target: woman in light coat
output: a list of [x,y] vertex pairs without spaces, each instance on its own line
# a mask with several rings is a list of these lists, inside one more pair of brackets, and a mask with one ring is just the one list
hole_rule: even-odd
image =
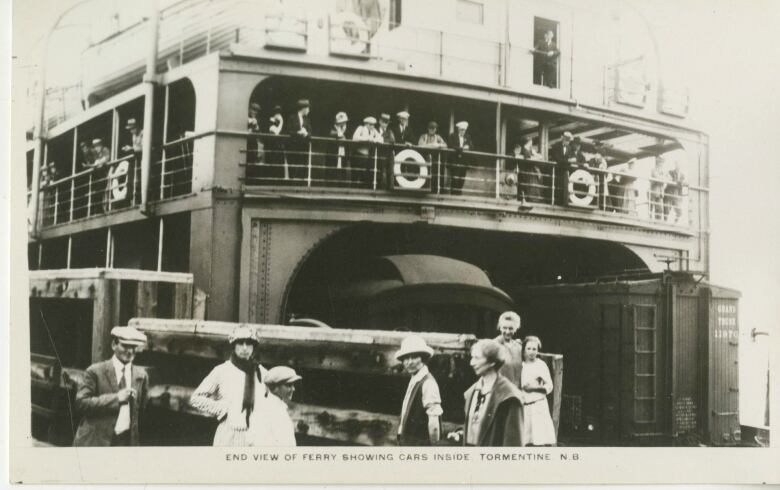
[[190,402],[191,406],[220,421],[214,437],[214,446],[247,446],[246,435],[252,422],[262,421],[262,416],[255,411],[262,410],[267,392],[263,380],[267,371],[253,359],[258,345],[258,341],[253,330],[247,327],[239,326],[231,333],[229,340],[233,349],[230,359],[215,367],[192,394]]

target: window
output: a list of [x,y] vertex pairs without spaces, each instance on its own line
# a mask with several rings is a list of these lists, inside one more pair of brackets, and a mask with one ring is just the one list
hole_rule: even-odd
[[463,22],[481,25],[484,23],[484,6],[482,3],[469,0],[457,0],[457,20]]
[[389,13],[389,29],[391,30],[401,25],[402,19],[402,0],[390,0]]
[[534,17],[534,37],[533,42],[534,48],[533,63],[533,84],[544,86],[551,88],[558,88],[560,51],[559,48],[560,44],[558,22],[551,20],[538,17]]

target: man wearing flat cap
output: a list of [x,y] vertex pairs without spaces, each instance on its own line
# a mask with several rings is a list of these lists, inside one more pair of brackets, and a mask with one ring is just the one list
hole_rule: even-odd
[[515,386],[519,387],[522,368],[522,342],[514,337],[521,328],[521,318],[516,312],[510,311],[506,311],[500,315],[497,324],[497,329],[500,333],[494,340],[503,346],[506,350],[506,359],[503,365],[499,370],[499,373],[508,379]]
[[267,391],[262,411],[256,411],[260,420],[251,424],[247,437],[248,446],[296,446],[295,431],[294,424],[289,414],[288,409],[296,389],[296,383],[302,379],[293,368],[285,366],[277,366],[267,371],[264,380]]
[[468,132],[469,123],[466,121],[461,121],[456,124],[456,130],[449,135],[447,145],[450,148],[455,150],[455,153],[448,155],[447,163],[451,181],[451,194],[456,195],[460,195],[464,184],[467,171],[466,167],[467,163],[464,159],[463,152],[472,150],[473,146],[471,136]]
[[79,387],[75,400],[75,407],[82,416],[73,442],[73,446],[137,446],[140,442],[139,422],[148,400],[149,379],[145,370],[132,364],[138,347],[143,346],[146,342],[145,334],[132,327],[114,327],[111,331],[111,346],[114,353],[111,359],[94,364],[87,368],[83,382]]
[[383,146],[378,149],[379,155],[379,170],[378,179],[382,188],[386,188],[391,187],[393,166],[393,148],[395,144],[395,136],[390,127],[391,118],[389,113],[381,113],[378,121],[379,125],[377,129],[382,139]]
[[397,360],[403,363],[404,369],[411,377],[402,404],[398,432],[398,444],[405,446],[428,446],[437,444],[441,436],[441,417],[443,413],[439,388],[435,379],[428,369],[426,363],[433,356],[433,351],[420,336],[411,335],[403,339],[399,350],[395,356]]
[[307,177],[308,171],[307,167],[308,163],[308,155],[310,138],[312,135],[312,130],[309,117],[310,109],[310,103],[308,99],[299,99],[296,105],[297,111],[288,117],[286,121],[287,127],[287,133],[290,137],[288,148],[289,177],[297,181],[296,184],[302,184]]

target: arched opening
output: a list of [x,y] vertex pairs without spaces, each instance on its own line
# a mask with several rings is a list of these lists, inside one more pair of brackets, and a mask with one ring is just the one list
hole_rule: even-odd
[[[492,287],[504,292],[516,301],[515,292],[525,287],[536,285],[586,282],[602,276],[627,272],[650,272],[645,264],[632,252],[621,245],[609,242],[576,238],[503,233],[490,231],[446,228],[423,225],[391,225],[361,224],[346,229],[325,240],[302,264],[289,289],[286,303],[285,320],[293,316],[315,318],[335,327],[436,331],[456,333],[471,333],[481,337],[494,336],[495,319],[500,312],[500,305],[476,300],[474,296],[459,296],[458,301],[446,302],[446,297],[458,294],[464,282],[450,281],[427,300],[403,300],[395,302],[397,307],[373,308],[358,307],[347,301],[352,290],[374,287],[382,281],[402,281],[397,270],[378,258],[405,255],[426,255],[453,259],[474,267],[473,278],[483,273]],[[427,283],[432,284],[441,282],[437,271],[420,270],[419,275],[424,278],[406,289],[425,287],[425,274],[435,275]],[[384,297],[365,298],[364,306]],[[467,303],[472,308],[461,310],[455,305]],[[423,258],[420,268],[426,268]],[[511,299],[504,306],[511,307]]]
[[164,126],[164,132],[159,132],[164,136],[162,155],[153,159],[153,165],[150,184],[150,191],[153,199],[163,199],[187,194],[191,191],[192,175],[193,136],[195,129],[196,107],[197,103],[195,89],[190,79],[184,78],[166,86],[165,102],[159,106],[167,108],[167,119]]

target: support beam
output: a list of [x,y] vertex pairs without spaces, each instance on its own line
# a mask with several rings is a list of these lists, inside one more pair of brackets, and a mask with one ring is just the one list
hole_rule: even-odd
[[150,176],[152,144],[154,97],[157,82],[156,77],[156,70],[158,43],[159,17],[158,0],[149,0],[150,4],[149,32],[148,49],[146,61],[146,71],[143,80],[145,90],[144,101],[144,121],[142,143],[141,172],[141,212],[148,213],[148,191]]

